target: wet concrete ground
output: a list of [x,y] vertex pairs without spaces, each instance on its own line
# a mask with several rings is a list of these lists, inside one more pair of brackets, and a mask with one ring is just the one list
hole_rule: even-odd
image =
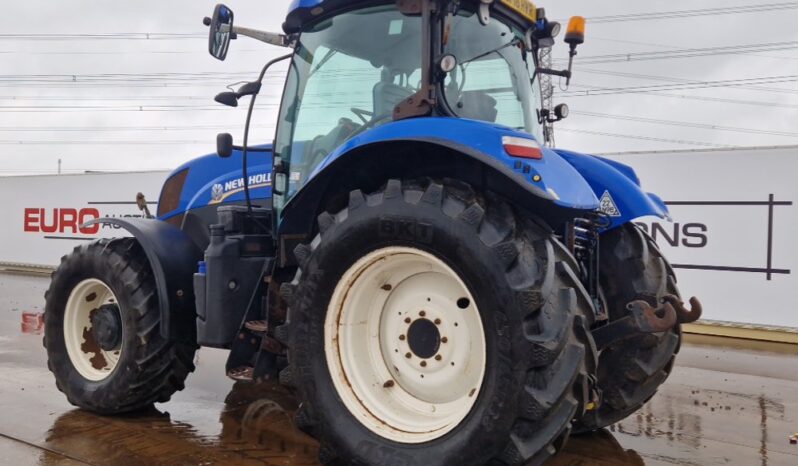
[[[0,465],[197,465],[226,464],[311,465],[316,464],[317,444],[294,428],[291,421],[295,400],[277,385],[234,384],[223,375],[225,351],[202,349],[198,354],[198,370],[187,380],[187,389],[175,395],[172,401],[137,416],[102,417],[72,408],[57,389],[47,368],[40,335],[22,333],[23,312],[41,312],[47,280],[41,277],[0,274]],[[798,431],[798,346],[689,337],[681,352],[674,373],[657,395],[636,415],[601,432],[571,438],[565,451],[548,464],[561,466],[592,465],[798,465],[798,445],[790,445],[787,437]]]

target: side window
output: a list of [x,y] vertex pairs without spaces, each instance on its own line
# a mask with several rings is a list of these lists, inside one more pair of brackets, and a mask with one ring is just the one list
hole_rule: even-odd
[[360,109],[371,112],[373,107],[373,99],[371,90],[375,84],[380,81],[380,69],[373,66],[368,62],[339,52],[332,52],[320,46],[315,52],[309,78],[304,92],[302,104],[298,113],[294,141],[310,141],[317,137],[326,135],[338,126],[343,117],[360,123],[352,108]]
[[457,107],[456,111],[461,117],[497,123],[513,128],[524,129],[524,117],[522,104],[516,91],[516,86],[513,80],[512,70],[507,62],[496,53],[485,59],[466,64],[464,72],[465,78],[462,82],[462,89],[452,96],[458,97],[454,103]]

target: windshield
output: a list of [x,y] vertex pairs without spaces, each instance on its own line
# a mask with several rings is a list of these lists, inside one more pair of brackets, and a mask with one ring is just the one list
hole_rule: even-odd
[[416,92],[420,84],[421,18],[404,16],[393,5],[358,10],[337,16],[302,34],[288,76],[281,110],[275,149],[275,156],[289,167],[290,176],[280,175],[276,178],[277,192],[274,203],[278,209],[284,205],[328,154],[345,142],[360,133],[391,121],[394,107],[400,102]]
[[494,17],[487,26],[480,24],[478,17],[474,12],[461,10],[452,20],[450,37],[444,48],[446,53],[454,55],[459,65],[447,76],[444,86],[444,95],[451,110],[459,117],[497,123],[530,133],[539,142],[543,141],[543,130],[538,118],[541,102],[540,87],[535,74],[534,53],[525,49],[523,31],[504,24]]

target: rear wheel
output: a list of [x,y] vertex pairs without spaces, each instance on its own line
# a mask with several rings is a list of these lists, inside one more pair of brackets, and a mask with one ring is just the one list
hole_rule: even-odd
[[[584,417],[577,423],[577,431],[589,431],[608,426],[627,417],[636,411],[655,394],[658,388],[670,375],[681,340],[681,329],[678,325],[669,331],[656,334],[645,334],[615,343],[601,352],[599,360],[598,384],[603,396],[601,406]],[[656,308],[665,294],[679,295],[673,270],[652,239],[633,223],[602,234],[600,246],[601,280],[611,321],[625,317],[628,312],[626,304],[635,300],[644,300]]]
[[278,337],[289,346],[289,365],[281,374],[281,381],[297,388],[301,403],[296,424],[322,442],[321,458],[324,463],[363,464],[539,464],[556,451],[568,436],[572,417],[581,413],[588,393],[589,374],[594,370],[593,347],[587,331],[590,301],[582,298],[569,265],[555,251],[550,233],[534,223],[518,218],[506,202],[477,195],[466,185],[451,183],[389,181],[383,189],[368,196],[353,190],[345,208],[319,216],[319,236],[294,252],[301,266],[290,293],[288,321],[278,329]]
[[53,274],[50,286],[46,294],[44,343],[48,354],[48,366],[55,376],[57,386],[74,405],[100,413],[111,414],[136,410],[158,402],[168,401],[174,392],[183,388],[185,378],[194,369],[193,356],[196,349],[193,317],[173,323],[186,332],[180,341],[165,340],[160,333],[160,313],[153,276],[143,251],[137,241],[131,238],[112,240],[105,239],[75,248],[73,253],[63,258],[61,264]]

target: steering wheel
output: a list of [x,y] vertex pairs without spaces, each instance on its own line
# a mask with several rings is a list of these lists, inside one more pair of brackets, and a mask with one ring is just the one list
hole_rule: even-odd
[[373,117],[374,113],[370,111],[365,110],[353,107],[349,110],[356,115],[362,122],[364,124],[368,123],[369,119],[365,117]]
[[393,117],[393,112],[387,113],[377,116],[373,117],[370,121],[366,122],[347,136],[347,139],[349,139],[359,134],[360,134],[382,122]]

